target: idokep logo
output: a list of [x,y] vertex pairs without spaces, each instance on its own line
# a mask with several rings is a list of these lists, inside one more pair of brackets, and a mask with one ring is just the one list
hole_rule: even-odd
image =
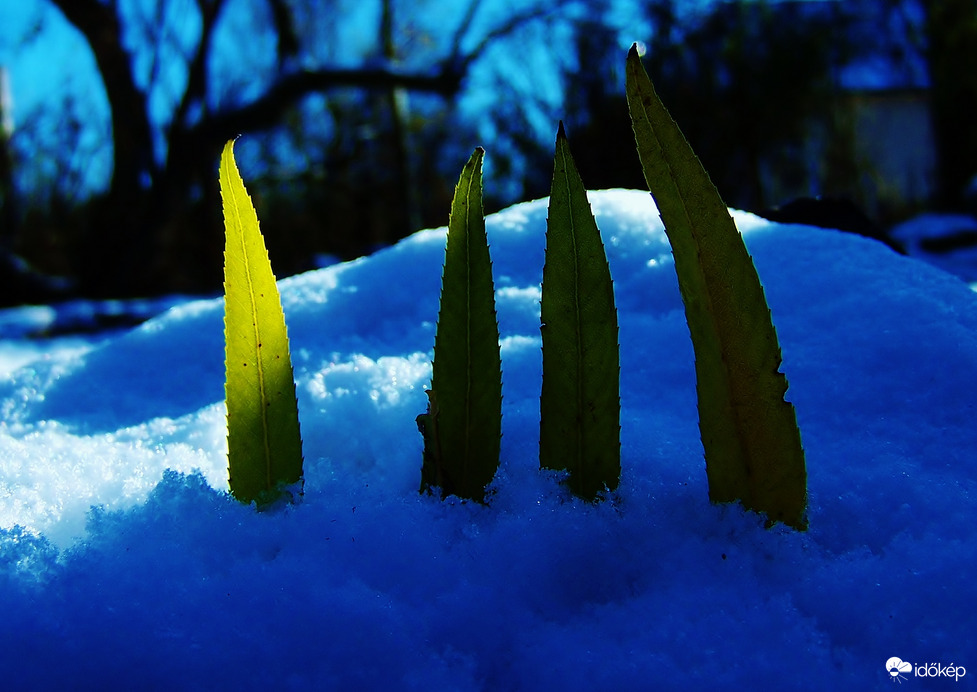
[[917,677],[932,677],[936,678],[943,677],[950,678],[957,681],[966,675],[966,669],[962,666],[956,666],[952,663],[946,666],[938,663],[912,664],[897,657],[891,657],[886,662],[886,669],[893,682],[901,682],[906,679],[908,674]]
[[912,672],[912,664],[903,661],[897,657],[892,657],[886,661],[886,669],[894,682],[898,682],[901,684],[902,680],[906,679],[904,674]]

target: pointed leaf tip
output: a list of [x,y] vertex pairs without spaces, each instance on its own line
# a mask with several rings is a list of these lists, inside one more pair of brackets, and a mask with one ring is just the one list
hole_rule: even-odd
[[257,502],[260,507],[269,504],[290,491],[287,487],[302,482],[302,452],[293,373],[289,354],[288,339],[278,291],[254,209],[235,163],[232,139],[223,148],[219,174],[226,235],[224,276],[225,298],[225,390],[226,396],[229,485],[233,495],[244,503]]
[[610,271],[600,234],[561,124],[557,139],[547,224],[541,303],[543,375],[540,402],[540,468],[569,471],[567,486],[578,496],[594,502],[606,489],[615,490],[620,480],[620,413],[618,328]]
[[806,465],[794,408],[784,398],[788,380],[780,371],[781,352],[768,305],[753,262],[726,206],[694,152],[656,94],[633,46],[626,65],[626,93],[639,156],[647,184],[658,206],[672,250],[694,351],[700,432],[705,455],[710,497],[715,502],[739,501],[748,508],[765,513],[770,521],[780,521],[799,529],[806,528]]
[[428,411],[417,418],[424,440],[424,452],[421,473],[421,492],[439,488],[442,498],[451,495],[481,502],[499,464],[501,429],[501,363],[491,264],[483,215],[481,164],[485,150],[478,146],[463,169],[456,186],[449,219],[438,321],[436,331]]

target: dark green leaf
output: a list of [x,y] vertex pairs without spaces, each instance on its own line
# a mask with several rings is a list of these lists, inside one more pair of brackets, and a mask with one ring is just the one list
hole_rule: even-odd
[[449,221],[440,308],[435,341],[432,382],[428,412],[419,416],[417,422],[425,441],[421,478],[421,492],[440,488],[442,497],[450,495],[484,502],[486,487],[491,481],[499,465],[501,430],[501,363],[491,264],[482,209],[481,166],[484,151],[478,147],[465,166],[456,187]]
[[783,399],[789,384],[780,370],[781,351],[768,306],[751,257],[723,201],[693,151],[659,99],[634,47],[626,60],[627,95],[639,156],[647,183],[655,199],[671,245],[695,354],[700,429],[712,502],[741,501],[747,508],[766,513],[770,522],[780,521],[798,529],[806,528],[806,467],[793,405]]
[[593,501],[606,489],[615,490],[620,480],[620,414],[618,325],[609,267],[600,235],[581,180],[574,164],[561,122],[557,139],[553,180],[549,206],[541,302],[543,376],[541,397],[540,462],[542,468],[569,471],[568,484],[574,494]]

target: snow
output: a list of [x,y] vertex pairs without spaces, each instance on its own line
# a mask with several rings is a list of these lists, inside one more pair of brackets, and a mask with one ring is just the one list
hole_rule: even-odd
[[917,257],[958,276],[973,284],[977,283],[977,218],[966,214],[951,214],[930,212],[914,217],[894,226],[889,233],[894,240],[902,244],[908,254]]
[[[184,302],[137,328],[85,346],[6,341],[0,351],[0,668],[7,689],[363,689],[396,690],[890,689],[886,660],[977,667],[975,508],[977,297],[962,280],[866,239],[825,229],[782,225],[735,211],[771,304],[807,454],[811,529],[805,533],[774,527],[739,507],[710,505],[697,426],[692,352],[669,249],[649,194],[618,190],[590,193],[614,275],[621,336],[623,482],[610,500],[592,506],[570,497],[554,474],[538,470],[539,307],[546,201],[522,204],[488,218],[502,342],[504,393],[502,464],[488,507],[418,495],[422,443],[413,418],[425,408],[444,248],[444,229],[423,231],[371,256],[281,281],[290,335],[305,449],[305,496],[298,505],[260,513],[233,500],[226,491],[221,300]],[[945,689],[953,680],[918,677],[922,689]]]

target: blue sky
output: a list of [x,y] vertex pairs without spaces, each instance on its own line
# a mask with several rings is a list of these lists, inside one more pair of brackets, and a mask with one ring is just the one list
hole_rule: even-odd
[[[109,109],[92,54],[82,36],[69,25],[62,15],[45,2],[0,3],[0,64],[7,69],[12,98],[12,119],[16,129],[31,121],[37,127],[52,134],[63,120],[43,117],[52,113],[72,112],[82,120],[81,151],[76,154],[86,156],[85,179],[79,183],[80,187],[97,189],[107,184],[111,171],[111,149],[104,146],[104,139],[109,133]],[[21,184],[43,185],[46,177],[56,175],[53,162],[43,158],[32,162],[30,169],[34,174]]]
[[[78,145],[69,157],[49,149],[46,154],[19,142],[21,149],[31,149],[31,166],[19,168],[21,186],[34,190],[64,179],[63,166],[72,167],[78,194],[107,186],[111,173],[111,127],[108,106],[92,55],[80,34],[46,0],[0,3],[0,65],[7,67],[13,97],[12,118],[23,141],[26,127],[34,139],[52,143],[69,136],[72,121],[80,127]],[[549,48],[570,37],[560,35],[560,25],[551,25],[549,33],[533,36],[515,56],[510,49],[491,51],[474,69],[459,105],[463,112],[477,113],[498,98],[492,89],[492,74],[506,69],[506,81],[538,98],[545,108],[559,111],[563,88],[555,77],[562,54]],[[264,11],[265,4],[251,0],[232,0],[214,40],[229,69],[221,86],[247,99],[247,89],[260,89],[262,67],[272,63],[275,45],[249,34],[255,14]],[[178,51],[191,51],[200,22],[189,0],[170,2],[167,22],[175,41],[157,52],[143,50],[137,57],[136,71],[147,83],[154,57],[169,68],[155,70],[157,77],[149,99],[159,127],[166,122],[185,83],[186,72]],[[335,43],[353,62],[373,45],[376,17],[369,3],[344,3],[342,25],[333,29],[342,36]],[[647,35],[649,27],[633,19],[636,15],[633,0],[619,0],[607,19],[620,29],[622,50],[635,38]],[[844,74],[846,85],[878,87],[885,83],[886,66],[866,64]],[[538,129],[543,141],[551,137],[551,112],[529,111],[528,118]],[[430,12],[438,24],[419,28],[434,35],[452,25],[451,13]],[[479,136],[493,142],[494,130],[486,117],[479,127]],[[711,4],[710,0],[692,0],[682,6],[691,12]],[[165,143],[160,133],[157,142],[157,158],[165,156]],[[481,11],[489,22],[495,5],[486,2]],[[140,36],[132,34],[128,41],[140,45]],[[423,42],[413,49],[422,53]],[[480,82],[489,88],[477,88]]]
[[[0,7],[0,65],[7,67],[12,95],[12,118],[23,141],[26,128],[36,138],[54,142],[66,124],[76,120],[82,132],[78,156],[84,157],[82,188],[99,190],[108,184],[111,173],[111,125],[107,100],[91,53],[83,38],[48,2],[29,0],[21,3],[3,3]],[[275,44],[252,34],[255,17],[264,22],[265,4],[251,0],[231,0],[213,38],[221,76],[219,100],[232,93],[237,100],[248,100],[250,90],[255,96],[262,90],[262,73],[274,62]],[[169,2],[166,21],[172,41],[164,46],[137,52],[135,72],[147,90],[158,129],[166,125],[186,81],[185,57],[195,44],[200,22],[191,2]],[[558,25],[553,34],[536,36],[518,56],[497,51],[488,58],[498,63],[513,62],[512,80],[552,107],[562,99],[560,83],[546,75],[556,71],[552,53],[543,42],[562,40]],[[361,56],[375,48],[377,18],[369,3],[344,3],[341,26],[322,29],[337,32],[334,50],[319,57],[335,65],[361,65]],[[59,178],[57,158],[32,157],[28,170],[20,166],[21,185],[30,189],[41,188]],[[436,36],[457,21],[458,5],[448,5],[454,12],[433,11],[419,18],[418,32]],[[468,88],[459,105],[463,111],[478,112],[494,99],[493,92]],[[491,83],[483,62],[474,66],[469,83],[476,83],[480,77]],[[480,11],[481,22],[498,21],[492,5],[486,2]],[[157,159],[165,157],[165,141],[158,130]],[[127,39],[131,45],[147,45],[134,30]],[[544,125],[547,139],[552,125],[540,112],[537,125]],[[412,55],[424,56],[424,41],[412,47]],[[153,60],[158,60],[165,68],[154,67]],[[491,138],[491,128],[481,135]]]

